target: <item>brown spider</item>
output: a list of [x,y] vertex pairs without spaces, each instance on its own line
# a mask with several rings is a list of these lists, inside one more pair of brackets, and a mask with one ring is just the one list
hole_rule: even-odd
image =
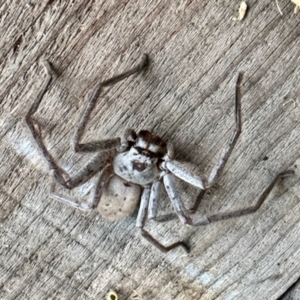
[[[174,159],[174,152],[172,144],[164,142],[160,137],[148,131],[143,130],[136,134],[132,129],[127,129],[123,137],[85,143],[80,143],[85,128],[91,113],[103,88],[114,84],[136,73],[140,72],[148,66],[148,56],[144,55],[140,64],[130,70],[98,84],[93,91],[75,129],[75,133],[72,141],[74,152],[98,152],[78,173],[71,176],[58,165],[47,149],[42,139],[41,134],[34,124],[32,116],[37,110],[53,78],[53,71],[49,63],[45,61],[45,67],[48,78],[44,87],[29,110],[25,118],[27,124],[37,145],[57,182],[66,189],[72,189],[86,182],[98,173],[100,173],[92,204],[86,204],[56,193],[51,193],[53,198],[76,208],[86,211],[97,209],[102,216],[114,220],[123,218],[132,213],[140,199],[140,204],[137,218],[136,227],[140,229],[141,235],[161,250],[165,252],[180,246],[189,251],[188,245],[183,240],[167,246],[162,245],[147,232],[143,228],[147,219],[153,219],[159,222],[171,220],[178,216],[183,223],[194,226],[206,225],[212,222],[237,217],[256,212],[280,178],[292,175],[294,171],[290,170],[279,173],[264,191],[254,206],[230,212],[216,214],[209,216],[204,215],[194,220],[191,216],[197,209],[206,190],[216,183],[241,133],[241,118],[240,83],[243,75],[239,74],[236,85],[235,102],[235,129],[233,134],[207,179],[199,177],[185,166]],[[199,195],[192,209],[187,209],[181,200],[176,181],[176,177],[202,190]],[[174,207],[176,214],[169,214],[157,217],[157,210],[162,184],[163,184]]]

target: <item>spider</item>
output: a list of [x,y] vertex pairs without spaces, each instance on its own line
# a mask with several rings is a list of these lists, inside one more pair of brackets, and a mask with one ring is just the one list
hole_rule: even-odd
[[[92,91],[85,109],[79,119],[72,142],[73,148],[75,152],[87,153],[96,152],[95,156],[80,170],[72,176],[59,166],[44,144],[40,131],[31,117],[37,110],[53,78],[54,72],[49,62],[44,62],[47,78],[46,83],[26,115],[25,120],[35,141],[37,146],[49,167],[54,179],[63,187],[70,190],[86,182],[99,172],[100,176],[96,185],[92,203],[88,204],[53,192],[51,197],[73,207],[86,211],[97,209],[100,214],[108,219],[115,220],[123,218],[132,213],[140,201],[136,225],[142,236],[165,253],[181,245],[189,253],[189,247],[185,241],[179,241],[167,246],[163,245],[153,237],[144,228],[146,220],[151,219],[161,222],[172,220],[177,217],[185,224],[195,226],[205,225],[209,223],[250,214],[257,211],[277,182],[282,178],[293,174],[292,169],[277,174],[273,180],[263,192],[254,206],[230,212],[220,213],[208,216],[204,215],[192,219],[192,214],[196,211],[206,190],[216,183],[241,133],[241,108],[240,85],[242,78],[242,73],[238,75],[235,93],[235,128],[233,134],[207,179],[197,175],[179,161],[174,160],[174,150],[172,144],[166,142],[158,136],[147,130],[142,130],[137,133],[131,129],[127,129],[121,137],[104,140],[81,143],[82,137],[91,113],[95,106],[103,88],[115,84],[128,77],[145,69],[149,63],[148,55],[144,54],[140,63],[131,69],[98,84]],[[176,184],[176,177],[201,190],[194,204],[190,209],[186,208],[180,197],[180,191]],[[161,186],[164,186],[176,213],[157,216],[158,203],[161,195]]]

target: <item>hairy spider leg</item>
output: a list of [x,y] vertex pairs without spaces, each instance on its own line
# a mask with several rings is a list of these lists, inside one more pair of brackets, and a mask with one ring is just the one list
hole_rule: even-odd
[[[177,177],[190,184],[202,190],[205,190],[211,187],[219,178],[241,133],[242,129],[241,114],[241,106],[240,85],[242,78],[242,73],[239,73],[236,84],[235,95],[235,129],[233,134],[227,146],[223,150],[221,155],[218,161],[213,168],[207,180],[202,178],[189,170],[183,165],[179,161],[172,160],[165,162],[164,167],[172,173]],[[204,194],[205,193],[201,192],[196,201],[194,205],[191,209],[193,211],[197,209],[200,203],[201,199]]]
[[[54,71],[52,69],[49,62],[45,60],[44,64],[47,76],[46,82],[42,90],[26,115],[25,120],[42,155],[45,159],[57,182],[67,189],[71,189],[82,184],[94,176],[98,172],[106,166],[110,155],[108,151],[105,151],[97,155],[93,158],[80,170],[72,177],[62,168],[55,162],[55,160],[46,147],[42,139],[40,131],[35,128],[32,116],[37,110],[44,96],[48,89],[53,78]],[[97,86],[92,93],[87,106],[76,128],[74,140],[74,145],[80,145],[78,142],[82,135],[89,116],[103,87],[115,84],[133,74],[141,71],[148,64],[148,56],[144,55],[141,62],[137,67],[104,81]],[[90,151],[111,150],[121,146],[120,138],[92,143],[82,144],[83,149],[89,149],[94,148]]]
[[57,164],[55,160],[46,147],[44,143],[42,138],[41,133],[35,126],[32,116],[37,110],[44,96],[48,89],[53,77],[53,72],[49,63],[50,62],[45,61],[45,67],[48,77],[45,85],[41,92],[38,96],[36,100],[31,107],[25,117],[25,120],[39,149],[41,153],[48,165],[53,175],[57,182],[67,189],[71,189],[82,184],[88,180],[93,176],[101,169],[106,165],[110,155],[108,152],[104,152],[95,156],[79,171],[72,177],[62,168]]
[[154,181],[151,187],[151,191],[149,199],[148,209],[148,213],[147,217],[148,219],[152,219],[156,217],[158,206],[158,202],[160,197],[161,185],[161,181],[159,180],[155,180],[157,181]]
[[[153,220],[157,222],[165,222],[173,220],[179,217],[177,215],[176,213],[171,213],[163,215],[157,216],[158,204],[159,200],[161,197],[161,188],[162,184],[161,180],[156,180],[153,184],[150,197],[148,209],[148,218],[149,220]],[[198,196],[196,202],[197,202],[197,206],[195,209],[195,204],[191,209],[187,209],[190,214],[194,214],[196,212],[201,200],[203,197],[206,191],[202,189]]]
[[141,61],[139,65],[119,75],[117,75],[109,79],[98,84],[93,90],[89,99],[86,107],[76,126],[75,131],[72,142],[74,151],[77,152],[93,152],[105,149],[107,149],[107,145],[111,143],[112,144],[112,148],[116,148],[116,146],[121,146],[119,138],[101,141],[93,141],[88,143],[82,144],[79,143],[84,131],[91,113],[94,108],[101,93],[103,88],[117,83],[136,73],[140,72],[148,66],[149,60],[148,55],[144,54]]
[[196,226],[206,225],[210,223],[222,220],[243,216],[249,214],[255,213],[260,207],[280,179],[293,175],[295,171],[287,170],[278,174],[277,174],[273,180],[267,187],[263,192],[254,206],[249,207],[230,212],[223,213],[219,213],[214,215],[208,216],[204,215],[194,221],[190,216],[188,212],[183,205],[179,195],[176,188],[175,176],[170,173],[166,174],[163,178],[165,187],[177,214],[181,221],[185,224]]
[[236,143],[242,131],[241,110],[241,99],[240,86],[242,79],[243,74],[239,72],[236,84],[235,99],[235,125],[236,127],[228,145],[224,148],[220,158],[218,162],[214,167],[211,172],[208,178],[207,183],[205,183],[205,189],[207,189],[216,183],[216,182],[221,174]]
[[[209,175],[208,179],[202,178],[198,175],[189,170],[181,163],[175,160],[169,159],[161,165],[177,177],[201,190],[194,204],[190,209],[186,209],[182,203],[182,205],[184,210],[191,214],[196,212],[204,195],[205,195],[206,190],[216,183],[220,176],[241,133],[242,122],[241,121],[241,99],[240,86],[242,79],[242,73],[239,72],[235,87],[235,129],[233,134],[227,146],[223,150],[221,156]],[[174,218],[174,214],[171,214],[166,217],[158,217],[157,220],[164,221],[170,220]]]
[[89,212],[97,208],[98,204],[99,204],[103,188],[108,184],[109,180],[112,175],[111,168],[110,164],[103,169],[103,170],[100,175],[97,183],[96,186],[93,198],[91,203],[86,203],[82,202],[79,200],[69,197],[65,195],[62,195],[54,191],[54,181],[51,186],[50,191],[51,192],[50,197],[55,200],[82,211]]
[[149,204],[149,199],[151,198],[151,194],[156,193],[155,189],[152,184],[152,187],[144,187],[143,193],[142,193],[140,206],[137,219],[136,226],[136,227],[140,229],[141,236],[158,248],[163,252],[167,252],[175,248],[180,246],[184,248],[186,250],[185,251],[189,252],[190,250],[189,246],[184,242],[183,241],[179,241],[168,246],[164,246],[159,242],[143,228],[145,224],[147,217],[147,212]]
[[276,175],[272,182],[266,188],[258,199],[256,204],[253,206],[230,212],[217,214],[209,216],[204,215],[194,221],[190,216],[193,212],[188,211],[183,205],[176,188],[175,176],[172,174],[165,174],[163,177],[164,184],[169,197],[175,209],[176,214],[168,214],[156,217],[158,200],[160,197],[160,181],[154,182],[151,188],[145,188],[141,198],[141,202],[136,225],[140,230],[141,235],[151,243],[162,251],[167,252],[180,246],[184,248],[188,253],[190,249],[186,242],[180,241],[172,244],[168,246],[164,246],[159,242],[147,231],[143,228],[147,219],[147,212],[148,214],[148,219],[152,219],[159,222],[164,222],[172,220],[178,216],[183,223],[194,226],[200,226],[207,225],[213,222],[234,218],[254,213],[258,210],[280,179],[293,175],[295,171],[287,170]]

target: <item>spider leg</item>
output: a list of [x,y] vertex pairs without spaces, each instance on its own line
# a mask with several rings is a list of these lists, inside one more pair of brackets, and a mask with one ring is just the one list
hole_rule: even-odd
[[253,213],[257,211],[265,200],[278,181],[283,178],[293,175],[295,171],[288,170],[278,174],[263,192],[254,206],[230,212],[226,213],[219,213],[214,215],[208,216],[204,215],[194,221],[190,216],[188,212],[183,205],[178,193],[176,189],[175,176],[169,173],[163,176],[165,187],[177,214],[181,221],[185,224],[196,226],[206,225],[212,222],[233,218]]
[[[151,218],[149,216],[149,219],[151,219],[155,220],[157,222],[165,222],[173,220],[177,218],[178,217],[176,213],[169,213],[171,214],[167,214],[159,216],[154,215],[153,217],[151,214]],[[187,209],[188,213],[193,214],[197,211],[202,199],[206,192],[205,190],[201,190],[201,191],[198,195],[196,200],[194,204],[191,208]]]
[[193,172],[189,170],[186,166],[179,162],[175,160],[169,160],[171,161],[166,161],[162,163],[162,167],[163,169],[167,169],[169,171],[177,177],[190,184],[202,190],[205,189],[206,181]]
[[108,160],[110,157],[110,152],[103,152],[95,156],[79,171],[72,177],[62,168],[57,164],[55,160],[46,147],[43,141],[40,131],[36,127],[32,118],[32,116],[37,110],[45,94],[46,93],[53,78],[53,71],[50,66],[49,62],[45,61],[44,63],[47,75],[47,80],[42,90],[33,104],[26,115],[25,118],[26,123],[41,153],[48,165],[53,174],[54,178],[64,187],[68,189],[71,189],[85,182],[97,173],[101,169],[106,165]]
[[150,198],[148,208],[148,218],[149,220],[153,220],[157,222],[165,222],[173,220],[177,218],[177,215],[174,213],[167,214],[159,216],[157,216],[158,204],[158,202],[161,197],[161,186],[162,184],[160,180],[156,180],[152,185],[150,194]]
[[[173,220],[177,218],[177,215],[174,213],[167,214],[158,216],[157,215],[158,202],[161,197],[160,193],[161,191],[161,186],[162,184],[160,180],[156,180],[153,184],[151,188],[150,198],[148,208],[148,219],[150,220],[154,220],[157,222],[165,222]],[[196,212],[205,193],[205,190],[202,190],[199,194],[193,207],[188,210],[188,212],[192,214]]]
[[148,211],[148,219],[155,219],[157,214],[158,202],[160,198],[161,185],[161,181],[159,179],[152,184],[151,189],[149,200]]
[[187,210],[183,205],[184,209],[191,213],[191,214],[196,212],[206,191],[205,190],[205,186],[206,182],[205,179],[203,179],[198,175],[189,170],[186,166],[179,162],[174,160],[170,160],[163,163],[162,162],[162,167],[163,169],[167,169],[167,173],[169,171],[178,178],[200,189],[201,189],[201,191],[198,196],[195,202],[191,208]]
[[208,188],[215,184],[223,170],[234,147],[242,131],[241,112],[241,103],[240,86],[242,79],[242,73],[238,73],[238,78],[236,83],[235,100],[235,129],[233,134],[228,144],[223,150],[222,154],[217,163],[212,170],[205,185],[205,188]]
[[108,167],[104,168],[99,177],[94,194],[92,203],[90,204],[83,203],[76,199],[63,195],[59,194],[54,191],[54,181],[52,184],[50,190],[51,193],[50,196],[53,199],[63,203],[77,209],[87,212],[89,212],[93,210],[98,206],[101,196],[103,187],[106,185],[110,178],[111,177],[110,166],[106,166]]
[[[279,181],[281,179],[290,176],[294,174],[294,171],[290,170],[288,170],[277,174],[273,180],[267,187],[260,196],[258,200],[254,206],[226,213],[220,213],[213,215],[207,217],[207,218],[210,222],[214,222],[227,219],[243,216],[249,214],[255,213],[260,207],[270,193],[271,191]],[[201,225],[203,224],[198,224]]]
[[114,149],[121,146],[119,138],[110,139],[101,141],[94,141],[82,144],[81,145],[80,141],[82,137],[91,113],[94,108],[99,97],[104,87],[116,84],[120,81],[125,79],[133,74],[141,72],[148,64],[149,60],[148,55],[144,54],[141,61],[139,65],[119,75],[113,77],[109,79],[98,84],[93,90],[89,98],[87,105],[80,118],[76,126],[75,131],[72,142],[73,148],[75,152],[92,152],[106,149]]
[[177,247],[181,246],[188,252],[189,252],[189,248],[187,244],[185,242],[181,241],[172,244],[168,246],[164,246],[159,242],[143,228],[145,224],[147,217],[147,212],[149,204],[150,195],[151,191],[149,187],[145,187],[142,194],[141,198],[141,202],[138,214],[137,220],[136,227],[140,229],[140,232],[143,237],[163,252],[167,252]]
[[204,196],[206,192],[206,190],[201,190],[197,197],[197,198],[193,206],[189,209],[188,210],[191,214],[196,212],[198,209],[203,197],[204,197]]
[[171,173],[166,173],[163,177],[164,186],[165,186],[168,195],[175,209],[175,211],[180,220],[185,224],[189,224],[192,220],[189,215],[189,213],[183,204],[178,193],[175,180],[175,176]]
[[40,132],[36,130],[33,123],[31,119],[27,119],[27,123],[42,155],[47,163],[52,174],[56,181],[62,186],[68,189],[72,189],[84,183],[94,176],[98,172],[107,164],[110,158],[111,154],[108,152],[102,152],[97,154],[90,160],[87,163],[84,167],[72,176],[71,176],[62,168],[58,165],[46,147],[42,139]]
[[34,120],[33,122],[32,116],[37,110],[42,100],[50,85],[53,78],[53,74],[52,73],[53,71],[48,61],[44,61],[44,65],[47,75],[47,79],[45,84],[42,90],[39,94],[37,98],[30,108],[28,112],[25,117],[25,121],[35,140],[40,151],[50,167],[50,169],[56,169],[58,173],[61,173],[61,176],[66,175],[64,176],[68,177],[62,169],[56,165],[55,161],[51,154],[48,151],[43,143],[40,131],[35,128],[34,124]]
[[51,191],[50,197],[55,200],[64,204],[80,210],[83,211],[88,212],[93,210],[93,206],[85,203],[83,203],[76,199],[69,197],[65,195],[62,195],[58,193],[54,192],[54,184],[52,184],[51,187],[50,191]]
[[217,163],[213,168],[207,180],[188,170],[186,166],[177,161],[171,160],[164,162],[163,166],[177,177],[190,184],[202,190],[199,194],[193,206],[189,210],[190,214],[196,212],[205,193],[205,190],[209,188],[216,183],[225,166],[232,151],[241,133],[242,122],[241,121],[241,106],[240,85],[242,78],[242,73],[239,73],[238,78],[236,83],[235,100],[235,122],[236,127],[228,145],[224,149]]
[[[219,160],[212,170],[207,180],[202,178],[188,169],[188,168],[179,162],[174,160],[165,161],[162,165],[162,167],[168,170],[172,173],[177,177],[181,179],[194,186],[203,190],[207,189],[212,186],[216,182],[225,166],[226,163],[240,135],[241,131],[241,110],[240,83],[242,79],[242,75],[240,72],[236,83],[235,104],[235,119],[236,127],[228,145],[224,149]],[[194,206],[197,206],[197,200]],[[200,198],[204,195],[200,194]]]

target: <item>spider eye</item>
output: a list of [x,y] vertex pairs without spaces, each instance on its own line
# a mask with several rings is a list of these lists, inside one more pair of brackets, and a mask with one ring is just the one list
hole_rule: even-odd
[[153,152],[147,149],[136,146],[133,147],[138,151],[139,154],[152,158],[161,158],[166,154],[161,152],[160,151],[158,152]]
[[156,155],[156,154],[144,148],[142,148],[137,146],[133,147],[138,151],[138,153],[148,157],[155,157]]
[[143,130],[138,133],[138,136],[134,147],[142,154],[146,156],[157,158],[162,158],[167,152],[167,146],[165,142],[158,136],[148,131],[144,130]]

